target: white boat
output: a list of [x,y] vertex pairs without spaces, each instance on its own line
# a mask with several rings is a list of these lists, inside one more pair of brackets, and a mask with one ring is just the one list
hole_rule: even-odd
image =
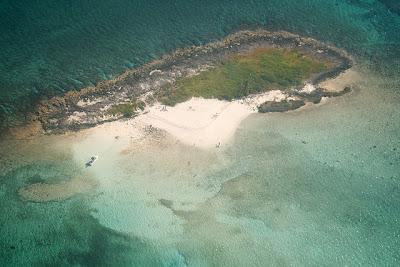
[[86,167],[90,167],[93,166],[93,165],[98,158],[98,156],[96,155],[94,156],[92,156],[90,160],[85,164]]

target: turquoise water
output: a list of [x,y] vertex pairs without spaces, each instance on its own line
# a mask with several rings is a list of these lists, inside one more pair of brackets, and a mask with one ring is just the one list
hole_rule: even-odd
[[[364,69],[360,70],[364,78],[352,94],[301,111],[278,114],[255,114],[243,122],[232,144],[222,151],[217,150],[205,151],[175,143],[167,138],[160,143],[120,139],[116,141],[113,134],[104,136],[102,143],[89,134],[80,135],[44,137],[29,141],[3,142],[1,151],[0,224],[0,259],[3,266],[264,266],[397,266],[400,259],[399,249],[400,146],[399,95],[392,92],[398,88],[398,81],[384,79]],[[98,184],[95,189],[65,200],[40,203],[23,201],[17,192],[20,188],[38,182],[59,183],[77,176],[95,178]],[[93,152],[101,155],[99,162],[87,172],[82,166],[84,161]]]
[[[0,152],[0,266],[345,266],[398,266],[400,262],[400,140],[399,17],[390,1],[281,1],[116,1],[82,1],[78,3],[46,1],[0,1],[0,21],[2,25],[0,39],[1,106],[5,120],[15,120],[14,114],[30,106],[30,100],[91,84],[119,73],[126,68],[139,65],[177,47],[201,43],[221,37],[232,30],[245,26],[264,25],[273,29],[283,29],[309,35],[347,49],[356,56],[362,80],[351,94],[302,111],[279,114],[255,114],[243,122],[232,144],[224,151],[201,151],[166,140],[161,143],[148,144],[137,141],[107,139],[94,145],[105,154],[90,172],[82,168],[82,159],[92,153],[93,139],[89,136],[55,136],[23,141],[1,140]],[[20,188],[37,182],[59,183],[80,176],[96,179],[97,188],[65,200],[40,203],[23,201],[18,193]],[[119,153],[126,143],[132,144],[129,153]],[[111,143],[116,145],[114,150],[104,150]]]

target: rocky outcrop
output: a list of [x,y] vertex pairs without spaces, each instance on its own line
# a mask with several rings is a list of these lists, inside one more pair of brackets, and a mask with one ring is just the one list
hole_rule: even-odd
[[333,92],[327,91],[321,88],[316,89],[311,92],[300,92],[295,90],[288,93],[288,97],[284,100],[279,102],[275,101],[268,101],[258,106],[258,110],[260,113],[279,112],[283,112],[297,109],[303,106],[309,102],[316,104],[320,103],[323,97],[337,97],[345,94],[351,91],[351,87],[345,87],[342,91]]
[[285,100],[278,102],[272,101],[268,101],[262,104],[258,107],[258,111],[261,113],[274,112],[282,112],[297,109],[305,105],[305,101],[303,100]]

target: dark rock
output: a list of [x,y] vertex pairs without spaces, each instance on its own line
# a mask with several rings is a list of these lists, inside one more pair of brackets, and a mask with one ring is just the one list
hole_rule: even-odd
[[341,96],[345,94],[350,92],[351,90],[351,88],[349,87],[345,87],[342,91],[336,92],[331,92],[323,91],[323,96],[326,97],[336,97]]
[[261,113],[274,112],[282,112],[290,110],[294,110],[301,107],[305,105],[305,102],[302,100],[284,100],[280,102],[270,101],[268,101],[262,104],[258,107],[258,111]]
[[296,96],[300,97],[300,98],[312,103],[317,104],[321,101],[322,97],[324,97],[325,96],[323,91],[319,88],[310,93],[297,92],[293,92],[293,95]]
[[166,207],[171,209],[173,205],[173,201],[165,199],[160,199],[158,200],[160,204]]

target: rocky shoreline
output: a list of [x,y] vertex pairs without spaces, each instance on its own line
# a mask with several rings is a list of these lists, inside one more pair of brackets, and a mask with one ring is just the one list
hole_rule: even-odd
[[[280,106],[277,110],[282,111],[288,110],[304,102],[319,102],[322,97],[331,96],[348,92],[349,88],[340,93],[329,93],[318,85],[323,81],[336,77],[348,69],[353,65],[353,60],[346,52],[313,39],[286,32],[272,32],[261,29],[252,31],[240,31],[229,35],[224,39],[201,46],[196,46],[180,49],[157,60],[135,69],[129,70],[112,80],[101,82],[97,86],[84,88],[79,91],[71,91],[62,96],[39,103],[35,112],[29,115],[29,125],[40,125],[44,133],[60,133],[77,130],[120,119],[122,115],[109,114],[108,110],[117,104],[130,103],[138,101],[144,101],[146,105],[151,105],[154,100],[152,94],[173,83],[178,79],[184,78],[212,68],[221,60],[231,55],[248,51],[255,48],[265,47],[295,49],[306,55],[312,55],[315,59],[328,60],[334,64],[329,70],[309,78],[308,83],[316,88],[311,92],[302,92],[300,87],[288,90],[289,95],[295,97],[297,102],[293,105],[289,102]],[[277,104],[265,103],[259,107],[259,112],[269,112],[274,111]]]

